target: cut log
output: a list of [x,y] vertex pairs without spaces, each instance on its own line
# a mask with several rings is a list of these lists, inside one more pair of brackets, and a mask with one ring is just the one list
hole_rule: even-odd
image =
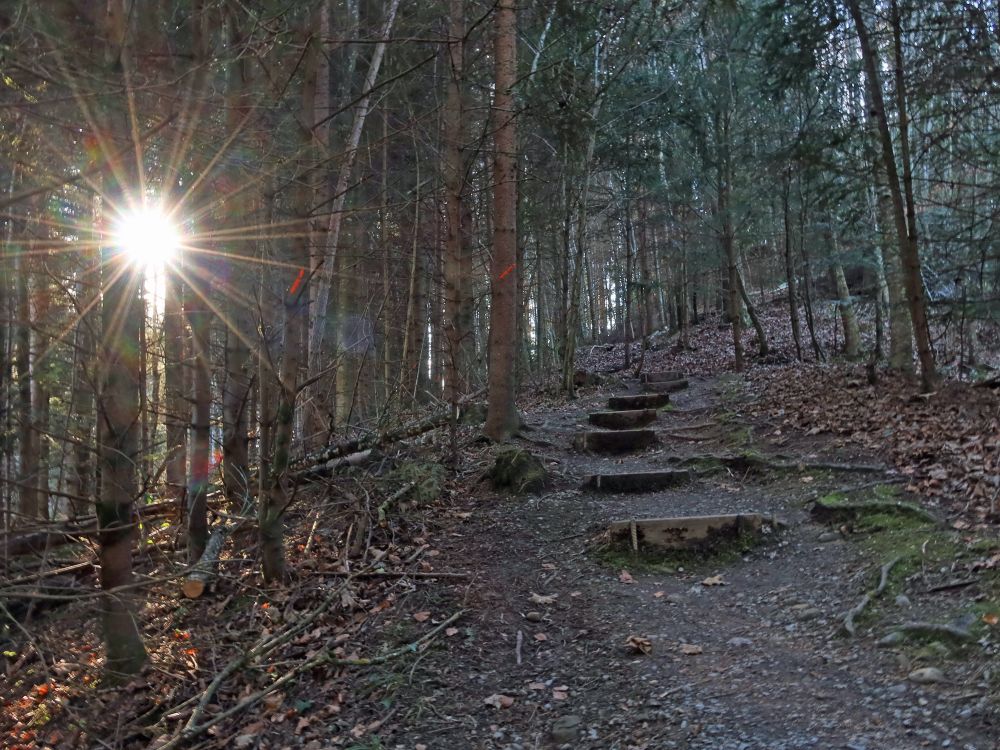
[[213,531],[208,540],[204,552],[193,570],[187,574],[182,584],[182,593],[189,598],[199,598],[214,580],[217,574],[220,555],[229,532],[229,527]]
[[667,549],[687,549],[709,546],[725,539],[734,539],[746,534],[759,534],[765,526],[773,523],[772,519],[756,513],[738,514],[616,521],[611,523],[609,529],[611,540],[630,543],[634,532],[639,544]]
[[635,410],[594,412],[589,415],[590,424],[607,429],[630,429],[644,427],[657,419],[657,412],[653,409],[639,409]]
[[655,372],[643,373],[640,377],[642,383],[654,383],[675,381],[684,379],[684,374],[678,371],[662,371],[660,372]]
[[614,474],[601,474],[589,476],[586,486],[592,489],[605,492],[645,492],[656,491],[677,486],[691,480],[691,474],[687,471],[666,470],[662,471],[638,472]]
[[663,393],[661,394],[647,394],[618,396],[609,398],[608,405],[609,409],[618,410],[658,409],[669,404],[670,400],[669,394]]
[[644,393],[663,394],[667,394],[672,393],[686,389],[689,385],[687,379],[679,379],[679,380],[648,382],[644,384],[643,389]]
[[577,435],[576,444],[579,449],[603,453],[623,453],[646,448],[653,445],[657,442],[655,431],[647,429],[633,429],[632,430],[602,431],[585,432]]

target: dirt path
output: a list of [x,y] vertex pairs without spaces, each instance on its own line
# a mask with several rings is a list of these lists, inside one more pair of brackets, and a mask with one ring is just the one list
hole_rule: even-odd
[[[571,445],[588,412],[603,408],[610,391],[593,392],[571,406],[529,415],[530,449],[550,462],[554,483],[542,496],[460,502],[469,517],[441,533],[435,567],[474,571],[469,586],[421,586],[406,599],[408,614],[427,609],[437,620],[464,606],[468,611],[459,629],[399,673],[378,673],[372,679],[392,683],[393,731],[372,748],[552,748],[562,739],[571,748],[701,748],[717,750],[819,748],[887,750],[937,746],[981,750],[997,747],[997,728],[982,693],[958,667],[950,682],[921,686],[906,679],[913,665],[904,654],[876,646],[876,635],[866,632],[851,640],[839,633],[843,613],[860,597],[870,579],[872,563],[853,545],[809,520],[806,501],[833,489],[872,480],[870,476],[805,471],[746,476],[717,473],[671,490],[642,494],[604,495],[579,489],[588,473],[664,467],[666,457],[719,451],[719,440],[696,441],[669,437],[681,427],[713,422],[720,426],[679,432],[684,435],[731,437],[745,434],[732,407],[719,407],[727,383],[704,377],[673,398],[674,410],[662,412],[654,426],[662,439],[658,448],[623,457],[604,458],[576,452]],[[777,539],[723,560],[705,561],[688,570],[630,569],[631,581],[597,552],[595,540],[611,519],[741,512],[774,513],[789,524]],[[630,654],[623,645],[631,634],[652,642],[650,655]],[[782,451],[795,457],[815,458],[816,445],[791,441]],[[485,702],[491,696],[506,696],[513,705],[498,708]],[[709,576],[720,576],[725,585],[701,585]],[[548,605],[531,601],[532,594],[555,598]],[[406,619],[395,624],[407,632]]]

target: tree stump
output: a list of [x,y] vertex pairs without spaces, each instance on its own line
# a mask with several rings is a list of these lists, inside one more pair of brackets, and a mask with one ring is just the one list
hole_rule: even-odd
[[547,472],[540,460],[528,451],[520,448],[506,448],[499,453],[488,475],[495,489],[507,489],[517,494],[534,493],[543,490],[547,477]]

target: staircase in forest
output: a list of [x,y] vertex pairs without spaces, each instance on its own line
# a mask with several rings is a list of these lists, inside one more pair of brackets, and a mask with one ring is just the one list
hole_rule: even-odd
[[[659,443],[654,425],[659,421],[659,410],[670,403],[670,394],[689,388],[689,382],[681,372],[669,371],[643,374],[637,385],[642,392],[610,397],[607,410],[589,413],[588,423],[597,429],[583,430],[575,435],[574,444],[578,449],[595,453],[621,455],[646,449]],[[628,541],[636,552],[641,544],[665,548],[696,545],[721,534],[728,536],[759,531],[767,519],[759,513],[616,520],[609,525],[610,540]],[[658,491],[678,486],[692,479],[693,473],[685,469],[665,468],[654,470],[640,470],[593,474],[586,479],[585,487],[593,491],[613,493],[637,493]]]

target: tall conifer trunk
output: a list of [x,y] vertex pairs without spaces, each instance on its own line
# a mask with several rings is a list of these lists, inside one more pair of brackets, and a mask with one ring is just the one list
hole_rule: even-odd
[[517,40],[516,5],[514,0],[498,0],[495,12],[495,90],[492,115],[493,119],[495,156],[493,173],[494,193],[494,219],[493,256],[490,271],[491,299],[489,341],[489,379],[488,410],[484,432],[495,441],[507,440],[519,427],[520,421],[515,404],[515,370],[517,354],[517,303],[516,294],[518,287],[516,214],[517,210],[516,158],[517,152],[513,87],[516,81],[516,44]]

